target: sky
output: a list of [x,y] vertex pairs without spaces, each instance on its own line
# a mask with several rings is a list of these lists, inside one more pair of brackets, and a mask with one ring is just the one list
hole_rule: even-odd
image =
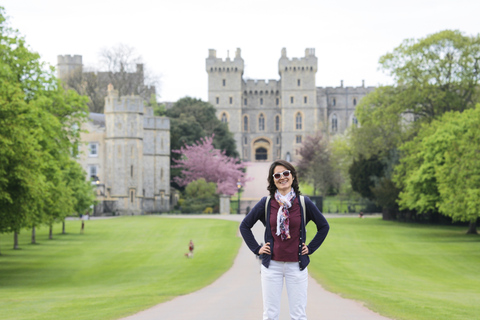
[[3,0],[0,5],[4,7],[11,27],[19,30],[32,50],[39,53],[44,61],[56,67],[57,55],[74,54],[82,55],[84,67],[98,68],[100,50],[122,44],[134,47],[141,56],[147,70],[160,79],[157,89],[159,100],[173,102],[185,96],[208,99],[208,76],[204,67],[209,49],[216,49],[218,58],[234,57],[236,48],[240,48],[245,64],[244,79],[279,79],[278,64],[282,48],[286,48],[288,58],[304,57],[306,48],[314,48],[318,61],[316,81],[318,87],[339,86],[342,79],[345,86],[361,86],[364,79],[366,87],[392,83],[392,79],[379,68],[378,60],[383,55],[394,50],[406,39],[420,39],[445,29],[457,29],[470,36],[480,34],[480,0],[410,0],[394,1],[382,0],[346,1],[304,0],[289,1],[285,0],[161,0],[157,1],[89,0],[76,1],[58,0]]

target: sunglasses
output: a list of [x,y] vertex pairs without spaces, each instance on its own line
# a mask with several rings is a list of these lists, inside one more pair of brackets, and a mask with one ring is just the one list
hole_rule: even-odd
[[280,173],[277,173],[273,174],[273,177],[278,180],[279,179],[283,176],[284,177],[289,177],[291,173],[290,169],[285,171]]

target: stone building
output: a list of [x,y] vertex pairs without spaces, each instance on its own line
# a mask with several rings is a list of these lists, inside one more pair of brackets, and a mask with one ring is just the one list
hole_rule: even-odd
[[237,143],[237,150],[245,161],[272,161],[276,159],[284,159],[294,162],[298,157],[299,149],[306,136],[315,134],[319,130],[329,136],[343,133],[348,126],[358,124],[354,114],[355,107],[362,97],[376,88],[365,86],[363,81],[361,87],[344,87],[342,82],[340,87],[316,87],[315,77],[317,70],[317,59],[314,49],[309,48],[305,50],[305,57],[288,59],[285,47],[278,62],[279,80],[243,80],[244,62],[241,56],[241,50],[237,49],[233,60],[228,57],[224,60],[216,57],[216,50],[210,49],[206,64],[206,70],[208,74],[208,101],[215,106],[220,120],[227,123]]
[[143,100],[137,96],[124,96],[120,97],[110,84],[105,102],[105,114],[91,113],[89,122],[85,123],[81,135],[80,153],[78,160],[97,187],[98,199],[102,201],[96,208],[96,214],[108,213],[129,214],[139,214],[147,212],[155,212],[168,211],[170,207],[170,122],[168,118],[154,116],[152,108],[144,106]]

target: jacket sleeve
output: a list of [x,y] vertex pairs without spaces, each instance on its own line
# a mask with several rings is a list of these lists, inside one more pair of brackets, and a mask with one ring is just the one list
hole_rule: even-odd
[[325,239],[329,231],[329,225],[327,221],[320,211],[312,201],[307,197],[305,197],[305,201],[307,214],[307,223],[312,220],[316,224],[317,230],[316,234],[309,244],[307,246],[309,250],[309,255],[315,252],[321,245]]
[[258,253],[261,247],[256,240],[251,230],[255,224],[259,219],[265,226],[265,205],[266,197],[263,197],[246,216],[243,220],[240,225],[240,231],[243,238],[245,242],[249,248],[252,252],[258,255]]

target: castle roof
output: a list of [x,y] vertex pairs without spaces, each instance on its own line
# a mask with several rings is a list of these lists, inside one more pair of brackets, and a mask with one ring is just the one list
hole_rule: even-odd
[[90,113],[89,117],[92,121],[94,125],[101,127],[105,127],[105,114],[101,113]]

